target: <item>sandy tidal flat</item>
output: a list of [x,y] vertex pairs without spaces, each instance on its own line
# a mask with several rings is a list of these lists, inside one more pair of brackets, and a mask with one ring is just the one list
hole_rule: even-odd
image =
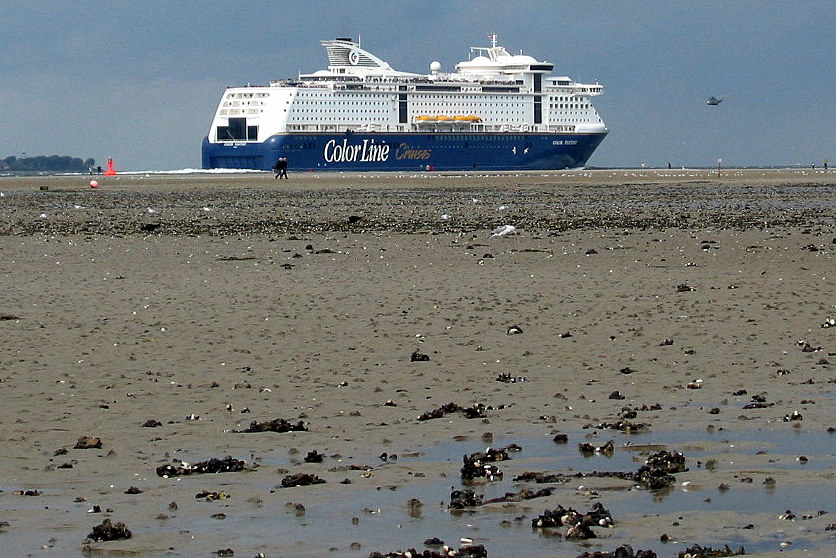
[[[423,546],[433,536],[458,549],[465,538],[484,546],[489,557],[573,557],[626,544],[671,558],[693,545],[743,547],[754,556],[821,555],[834,547],[834,446],[836,173],[804,171],[708,171],[586,171],[516,175],[295,175],[281,185],[268,176],[187,176],[123,175],[89,189],[87,177],[0,178],[0,334],[0,422],[0,544],[10,556],[211,556],[230,548],[236,556],[365,556]],[[545,533],[531,527],[538,515],[561,506],[585,512],[598,501],[613,514],[613,527],[594,526],[595,539],[568,540],[565,526]],[[682,452],[687,467],[667,489],[650,490],[622,478],[571,475],[605,471],[633,472],[657,451]],[[497,466],[502,478],[462,482],[462,455],[511,444],[521,446]],[[229,456],[246,463],[242,471],[160,477],[156,468]],[[486,500],[547,487],[551,494],[451,510],[451,490],[469,489]],[[126,524],[132,538],[101,543],[87,537],[105,519]],[[244,433],[251,425],[277,419],[304,424],[305,431]],[[417,418],[450,403],[479,411],[474,419],[454,411],[426,421]],[[567,480],[541,484],[512,480],[524,472],[561,474]],[[296,474],[314,475],[325,483],[287,488],[281,481]],[[599,449],[612,439],[613,451],[580,452],[582,442]],[[503,224],[515,227],[514,234],[490,235]]]

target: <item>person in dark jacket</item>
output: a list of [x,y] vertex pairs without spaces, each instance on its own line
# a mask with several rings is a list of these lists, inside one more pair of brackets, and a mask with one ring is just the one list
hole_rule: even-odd
[[286,158],[282,157],[277,160],[277,161],[273,168],[275,174],[274,178],[277,179],[282,178],[289,179],[287,173],[288,163]]

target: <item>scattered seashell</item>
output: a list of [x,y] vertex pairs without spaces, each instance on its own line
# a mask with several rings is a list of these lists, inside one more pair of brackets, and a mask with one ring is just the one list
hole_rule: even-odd
[[[511,225],[502,225],[495,228],[491,233],[491,237],[497,237],[515,234],[517,230],[515,226]],[[504,206],[500,208],[501,210]]]

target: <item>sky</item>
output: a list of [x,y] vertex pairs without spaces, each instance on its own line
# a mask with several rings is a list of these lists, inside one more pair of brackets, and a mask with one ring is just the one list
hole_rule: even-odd
[[[0,31],[0,156],[70,155],[103,163],[111,155],[118,170],[170,170],[200,167],[200,145],[225,87],[288,78],[327,67],[325,51],[318,41],[338,37],[361,37],[363,47],[403,71],[428,73],[430,61],[439,60],[445,72],[469,57],[470,46],[488,46],[488,35],[494,33],[511,54],[521,52],[555,64],[555,74],[603,84],[604,92],[594,103],[611,132],[587,164],[600,167],[675,166],[714,166],[721,157],[725,166],[807,165],[836,160],[836,24],[833,1],[655,1],[396,0],[182,1],[161,0],[129,1],[4,0]],[[723,97],[722,105],[707,106],[708,96]]]

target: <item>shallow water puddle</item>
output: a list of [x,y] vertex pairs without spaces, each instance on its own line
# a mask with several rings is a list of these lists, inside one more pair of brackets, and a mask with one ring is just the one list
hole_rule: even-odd
[[[749,552],[780,549],[779,544],[788,537],[794,541],[792,549],[816,549],[833,541],[823,532],[804,533],[807,528],[800,516],[819,510],[829,511],[836,497],[834,484],[780,478],[776,484],[764,484],[765,475],[748,461],[758,458],[764,470],[796,468],[800,471],[835,467],[830,434],[798,431],[765,430],[748,432],[677,432],[631,435],[602,433],[589,441],[597,446],[612,438],[616,446],[611,458],[603,455],[581,456],[577,441],[586,441],[584,430],[569,436],[569,444],[555,444],[550,437],[494,439],[493,448],[518,443],[523,451],[511,453],[509,460],[495,463],[505,474],[501,481],[468,485],[487,500],[524,487],[556,486],[553,496],[508,504],[492,504],[462,512],[449,511],[450,490],[464,487],[459,475],[463,455],[485,450],[487,445],[477,439],[445,442],[417,451],[409,449],[398,460],[383,464],[373,473],[382,477],[386,468],[403,468],[412,471],[427,470],[426,477],[411,478],[407,484],[392,489],[383,482],[375,491],[361,490],[353,484],[322,490],[329,503],[307,503],[304,515],[296,516],[282,507],[287,502],[306,501],[306,488],[274,492],[273,498],[265,498],[264,513],[229,518],[221,525],[207,521],[190,522],[192,531],[234,532],[242,547],[260,543],[275,549],[277,531],[291,547],[293,556],[342,556],[364,558],[373,550],[423,549],[423,540],[436,536],[455,548],[463,536],[485,545],[491,558],[519,556],[533,557],[574,556],[588,550],[612,550],[620,544],[656,551],[660,557],[673,556],[690,544],[744,546]],[[684,452],[689,472],[677,474],[677,483],[668,489],[655,491],[634,488],[633,483],[619,479],[575,478],[561,484],[514,483],[513,477],[527,470],[558,473],[637,470],[647,456],[661,449]],[[599,538],[575,542],[531,528],[531,518],[560,504],[585,512],[598,500],[612,513],[617,525],[611,529],[596,529]],[[725,514],[723,528],[709,527],[678,542],[675,533],[667,544],[659,541],[660,534],[672,531],[681,516],[698,525],[704,515]],[[717,468],[741,477],[753,476],[753,482],[731,484],[723,491],[704,464],[715,459]],[[763,529],[747,528],[747,524],[770,521],[789,508],[797,511],[798,519],[764,533]],[[810,459],[804,466],[794,458],[802,453]],[[738,470],[728,456],[740,457],[742,464]],[[409,500],[417,499],[424,505],[410,509]],[[694,482],[682,480],[696,475]]]
[[[167,520],[150,520],[128,497],[120,498],[114,520],[124,520],[135,535],[123,548],[139,551],[141,556],[211,556],[216,549],[232,548],[238,556],[252,556],[261,551],[267,556],[366,558],[373,551],[424,549],[423,541],[436,536],[457,549],[463,537],[486,546],[490,558],[576,556],[588,550],[610,551],[624,543],[670,558],[691,544],[744,546],[748,552],[779,550],[782,541],[791,540],[793,549],[815,550],[833,547],[833,533],[822,529],[836,518],[804,520],[819,510],[830,511],[836,496],[833,434],[778,427],[754,431],[676,431],[627,435],[619,432],[581,430],[570,433],[567,444],[556,444],[550,436],[494,437],[494,449],[516,443],[522,450],[510,453],[508,460],[494,463],[504,474],[500,481],[467,485],[488,500],[527,488],[555,487],[551,496],[512,503],[496,503],[460,512],[448,510],[451,490],[464,488],[460,475],[462,456],[487,449],[478,436],[460,441],[447,441],[425,448],[386,446],[391,453],[400,453],[398,460],[381,461],[377,455],[359,455],[340,463],[375,464],[366,479],[358,470],[323,473],[338,463],[328,457],[318,470],[329,479],[327,484],[286,489],[277,487],[283,474],[272,474],[271,468],[297,469],[276,451],[263,455],[262,466],[254,472],[185,477],[173,482],[191,497],[205,487],[229,493],[230,499],[213,502],[185,501],[178,495],[179,511],[169,512]],[[551,532],[532,529],[532,518],[561,504],[584,513],[600,501],[616,520],[613,529],[594,528],[599,538],[576,542],[564,539],[565,527]],[[654,491],[637,488],[631,480],[571,476],[577,472],[610,471],[635,472],[648,456],[663,449],[684,453],[688,471],[676,474],[674,486]],[[15,486],[2,486],[6,509],[36,514],[45,504],[59,513],[82,514],[92,503],[67,504],[66,495],[43,485],[43,497],[14,496]],[[17,537],[25,535],[29,540],[10,539],[11,532],[1,535],[6,551],[31,549],[33,536],[47,542],[55,527],[39,523],[39,515],[30,515],[34,521],[25,532],[16,524]],[[526,470],[567,475],[566,482],[547,484],[513,482],[513,478]],[[612,455],[582,455],[577,446],[581,441],[600,446],[612,438],[614,445]],[[82,556],[80,543],[59,538],[51,552]],[[777,520],[788,508],[798,516],[793,522]],[[90,527],[105,515],[88,515]],[[662,533],[669,535],[669,543],[659,541]],[[806,464],[796,460],[801,454],[809,458]],[[350,479],[351,484],[339,484],[341,478]],[[212,517],[224,512],[224,520]]]

